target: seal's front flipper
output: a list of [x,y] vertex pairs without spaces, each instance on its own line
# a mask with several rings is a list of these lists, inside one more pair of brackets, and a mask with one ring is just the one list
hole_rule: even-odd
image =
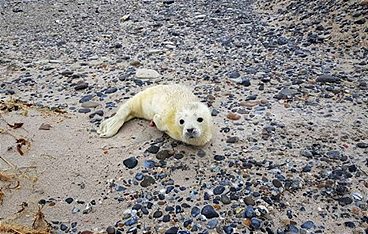
[[153,121],[155,125],[157,128],[158,129],[161,131],[167,131],[166,127],[163,127],[166,125],[162,123],[162,119],[160,115],[159,114],[155,114],[153,118]]

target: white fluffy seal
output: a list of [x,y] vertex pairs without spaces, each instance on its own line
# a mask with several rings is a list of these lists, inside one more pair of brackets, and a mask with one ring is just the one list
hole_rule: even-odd
[[200,102],[198,98],[194,95],[190,89],[182,85],[158,85],[145,89],[137,94],[120,106],[116,114],[112,117],[102,122],[98,131],[99,137],[112,137],[117,133],[124,123],[134,118],[141,118],[153,121],[158,129],[166,133],[173,138],[191,145],[201,146],[209,142],[212,137],[213,123],[209,108],[204,104]]

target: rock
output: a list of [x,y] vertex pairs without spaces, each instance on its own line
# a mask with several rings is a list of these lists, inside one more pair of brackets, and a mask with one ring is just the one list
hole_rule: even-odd
[[40,127],[39,126],[39,130],[50,130],[52,126],[50,124],[42,123]]
[[162,150],[158,152],[156,156],[156,158],[160,160],[164,160],[171,157],[171,156],[175,153],[169,150]]
[[254,206],[255,204],[255,202],[253,198],[249,196],[248,197],[244,197],[243,200],[246,205],[250,206]]
[[313,221],[308,221],[304,222],[301,226],[301,228],[308,229],[314,229],[316,227]]
[[355,145],[359,148],[364,148],[364,149],[368,148],[368,143],[360,142]]
[[87,113],[91,112],[91,109],[87,108],[82,108],[77,111],[80,113]]
[[169,5],[174,3],[174,0],[163,0],[163,4],[165,4]]
[[211,219],[217,217],[219,217],[219,215],[214,209],[211,205],[206,205],[202,208],[201,213],[203,215],[208,219]]
[[240,77],[240,73],[237,71],[232,71],[228,73],[228,77],[231,79],[234,79]]
[[203,150],[201,149],[197,151],[197,156],[202,158],[206,156],[206,152]]
[[124,160],[123,163],[127,168],[131,169],[137,166],[138,162],[138,161],[135,157],[131,157],[129,158]]
[[235,113],[232,112],[228,114],[227,117],[228,119],[233,120],[238,120],[242,117],[241,116]]
[[291,89],[287,87],[285,87],[281,89],[279,93],[274,96],[274,98],[279,100],[284,99],[290,99],[294,97],[298,92],[298,91]]
[[92,100],[92,98],[95,96],[91,95],[86,95],[82,97],[79,101],[79,103],[82,103]]
[[365,18],[360,18],[362,19],[359,19],[353,22],[356,24],[362,24],[360,25],[365,24],[366,21]]
[[272,181],[272,184],[277,188],[283,187],[282,186],[282,184],[279,180],[275,179]]
[[156,182],[154,178],[150,176],[144,176],[143,180],[141,181],[140,186],[145,187],[147,187],[155,183]]
[[177,234],[179,229],[176,227],[172,227],[170,228],[164,232],[166,233],[164,234]]
[[339,201],[338,199],[340,205],[343,206],[351,204],[353,201],[350,197],[341,197],[340,199],[339,197]]
[[148,69],[142,68],[141,69],[137,69],[136,72],[136,77],[140,79],[148,79],[157,78],[161,76],[158,72],[152,69]]
[[231,199],[227,196],[228,195],[222,194],[220,198],[221,202],[226,205],[231,203]]
[[85,101],[87,102],[83,102],[81,105],[81,107],[86,108],[95,108],[101,105],[101,104],[96,102],[90,101]]
[[82,82],[84,83],[80,83],[76,85],[74,86],[76,87],[74,87],[76,91],[82,90],[88,88],[88,83]]
[[321,83],[338,83],[340,82],[340,78],[339,80],[338,78],[331,75],[323,75],[319,76],[316,80],[316,82]]
[[156,218],[160,218],[163,214],[160,210],[158,210],[154,212],[153,217]]
[[195,206],[195,207],[192,208],[191,212],[191,216],[195,218],[196,217],[201,213],[199,212],[201,212],[199,208]]
[[116,87],[112,87],[110,88],[109,88],[105,90],[105,94],[111,94],[116,92],[117,90],[117,88]]
[[216,228],[216,227],[218,224],[218,220],[217,219],[213,219],[211,220],[207,223],[207,227],[208,229],[212,229]]
[[251,226],[255,229],[257,230],[258,228],[259,230],[262,224],[262,221],[259,219],[254,217],[252,218],[251,219]]
[[220,185],[218,186],[216,186],[213,191],[214,195],[218,195],[222,194],[225,190],[225,187]]
[[71,204],[72,203],[74,199],[70,197],[68,198],[66,198],[65,201],[66,203]]
[[231,143],[231,144],[239,142],[240,138],[239,140],[239,137],[234,136],[236,137],[231,137],[227,138],[226,143]]
[[111,226],[108,226],[106,230],[107,234],[115,234],[115,228]]
[[147,152],[154,154],[158,153],[160,149],[161,148],[155,145],[151,145],[150,147],[146,149],[146,153]]

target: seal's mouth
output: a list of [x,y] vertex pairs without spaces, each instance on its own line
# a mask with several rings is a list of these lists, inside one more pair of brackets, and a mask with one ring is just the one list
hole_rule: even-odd
[[200,135],[197,129],[186,129],[185,133],[185,137],[190,139],[197,138],[200,136]]

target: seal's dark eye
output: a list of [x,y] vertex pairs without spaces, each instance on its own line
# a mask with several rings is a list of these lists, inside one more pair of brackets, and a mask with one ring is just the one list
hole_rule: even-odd
[[203,123],[203,117],[202,119],[201,117],[196,120],[201,123],[202,121]]
[[185,121],[182,119],[181,118],[179,122],[181,125],[184,124]]

